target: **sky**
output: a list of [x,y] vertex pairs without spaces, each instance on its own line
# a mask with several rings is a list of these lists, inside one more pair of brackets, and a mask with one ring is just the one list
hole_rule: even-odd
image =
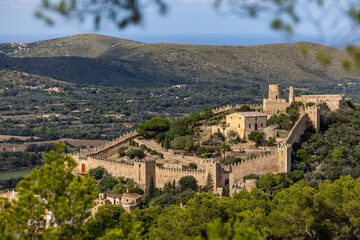
[[[38,0],[0,0],[0,42],[8,42],[12,40],[17,42],[22,41],[28,42],[57,37],[85,33],[95,33],[126,38],[139,41],[148,42],[164,42],[223,45],[247,45],[280,42],[291,42],[303,40],[317,42],[329,45],[335,44],[331,42],[328,44],[322,39],[317,36],[319,32],[312,24],[302,23],[297,27],[295,36],[289,38],[270,28],[271,18],[266,16],[254,19],[246,17],[242,17],[238,14],[233,13],[227,9],[215,9],[213,5],[214,0],[167,0],[168,10],[167,14],[163,15],[159,15],[157,10],[152,5],[144,10],[144,18],[141,24],[120,30],[109,23],[104,24],[99,31],[95,31],[93,25],[89,23],[79,23],[76,19],[69,20],[52,16],[55,20],[56,24],[50,27],[33,15],[35,11],[42,1]],[[332,19],[332,9],[326,14]],[[325,19],[324,22],[329,21]]]

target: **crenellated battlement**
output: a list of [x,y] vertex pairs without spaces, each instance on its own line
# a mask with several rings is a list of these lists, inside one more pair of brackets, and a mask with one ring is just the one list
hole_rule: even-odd
[[134,160],[135,163],[156,163],[156,161],[154,160],[138,159]]
[[291,144],[285,143],[281,143],[276,147],[279,149],[286,149],[292,146]]
[[115,160],[104,158],[97,158],[93,157],[91,158],[97,161],[100,161],[110,163],[121,165],[133,166],[134,164],[134,163],[121,160]]
[[227,105],[220,107],[212,109],[214,114],[217,114],[225,112],[231,110],[238,110],[243,106],[249,106],[250,108],[250,109],[254,110],[258,108],[262,108],[264,106],[261,104],[238,104],[234,105]]
[[206,172],[203,170],[185,169],[175,168],[168,168],[160,167],[156,166],[156,170],[162,171],[166,171],[173,172],[182,173],[191,175],[196,174],[203,174]]
[[240,168],[245,165],[253,164],[258,161],[263,161],[265,159],[276,157],[278,154],[277,150],[272,152],[268,152],[264,154],[251,158],[242,161],[238,163],[232,164],[230,165],[232,169],[233,168]]

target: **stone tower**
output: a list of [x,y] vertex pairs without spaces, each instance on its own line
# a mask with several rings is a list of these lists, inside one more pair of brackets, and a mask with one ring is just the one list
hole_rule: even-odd
[[278,154],[277,158],[279,167],[278,171],[281,172],[287,172],[291,171],[291,154],[292,148],[291,144],[290,144],[283,143],[278,146]]
[[290,104],[294,103],[295,99],[294,101],[294,91],[292,86],[290,86],[289,93],[289,102]]
[[218,172],[219,164],[212,160],[207,160],[206,165],[206,179],[208,175],[208,174],[212,174],[211,175],[213,182],[214,189],[215,191],[219,184],[219,176]]
[[280,84],[270,84],[269,87],[269,100],[276,100],[281,99],[281,91]]
[[134,181],[138,183],[139,187],[146,191],[147,186],[149,185],[150,179],[152,176],[153,178],[154,183],[156,182],[155,175],[155,161],[137,160],[135,160],[134,163],[134,170],[133,168],[134,174]]

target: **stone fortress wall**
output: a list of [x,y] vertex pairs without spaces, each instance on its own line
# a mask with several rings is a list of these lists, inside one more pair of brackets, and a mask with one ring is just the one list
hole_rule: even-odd
[[[284,143],[280,144],[275,151],[249,160],[245,160],[240,163],[227,166],[223,166],[219,163],[211,161],[207,161],[205,170],[191,170],[172,167],[165,168],[156,166],[155,161],[137,160],[132,163],[127,163],[115,160],[109,160],[108,157],[117,153],[117,149],[123,144],[140,136],[136,131],[123,136],[98,148],[82,150],[72,156],[78,164],[74,172],[82,174],[88,172],[89,169],[101,166],[105,168],[114,176],[132,178],[145,190],[148,185],[152,176],[156,187],[162,188],[166,183],[176,181],[185,176],[193,176],[197,181],[199,185],[206,185],[207,175],[211,174],[214,186],[214,192],[221,193],[221,188],[228,184],[232,186],[235,184],[244,185],[243,177],[250,174],[263,174],[268,172],[277,173],[287,172],[291,170],[291,158],[292,144],[298,140],[308,127],[313,126],[316,130],[320,130],[320,116],[333,109],[343,108],[345,103],[343,95],[337,95],[334,100],[328,95],[325,97],[321,96],[320,100],[316,102],[315,106],[300,108],[300,117],[289,134]],[[280,90],[278,86],[274,86],[269,89],[269,97],[276,101],[264,102],[264,108],[269,107],[268,103],[275,104],[279,100],[282,107],[286,102],[290,106],[289,102],[280,101]],[[213,109],[214,113],[217,114],[231,110],[236,110],[243,106],[241,103],[237,105],[229,105],[221,108]],[[262,107],[261,105],[248,105],[252,109],[256,109]],[[291,88],[290,101],[294,101],[293,93]],[[312,103],[314,99],[307,97]]]

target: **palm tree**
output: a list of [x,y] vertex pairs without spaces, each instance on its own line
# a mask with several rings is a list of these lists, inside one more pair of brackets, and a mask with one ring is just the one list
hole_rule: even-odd
[[198,146],[200,146],[200,133],[204,131],[199,127],[195,127],[194,130],[194,134],[196,135],[197,141]]
[[222,144],[220,148],[223,154],[223,158],[225,161],[225,155],[226,151],[230,151],[230,145],[224,144]]
[[220,126],[223,130],[224,142],[225,144],[225,130],[227,127],[227,125],[225,121],[223,121],[220,125]]

